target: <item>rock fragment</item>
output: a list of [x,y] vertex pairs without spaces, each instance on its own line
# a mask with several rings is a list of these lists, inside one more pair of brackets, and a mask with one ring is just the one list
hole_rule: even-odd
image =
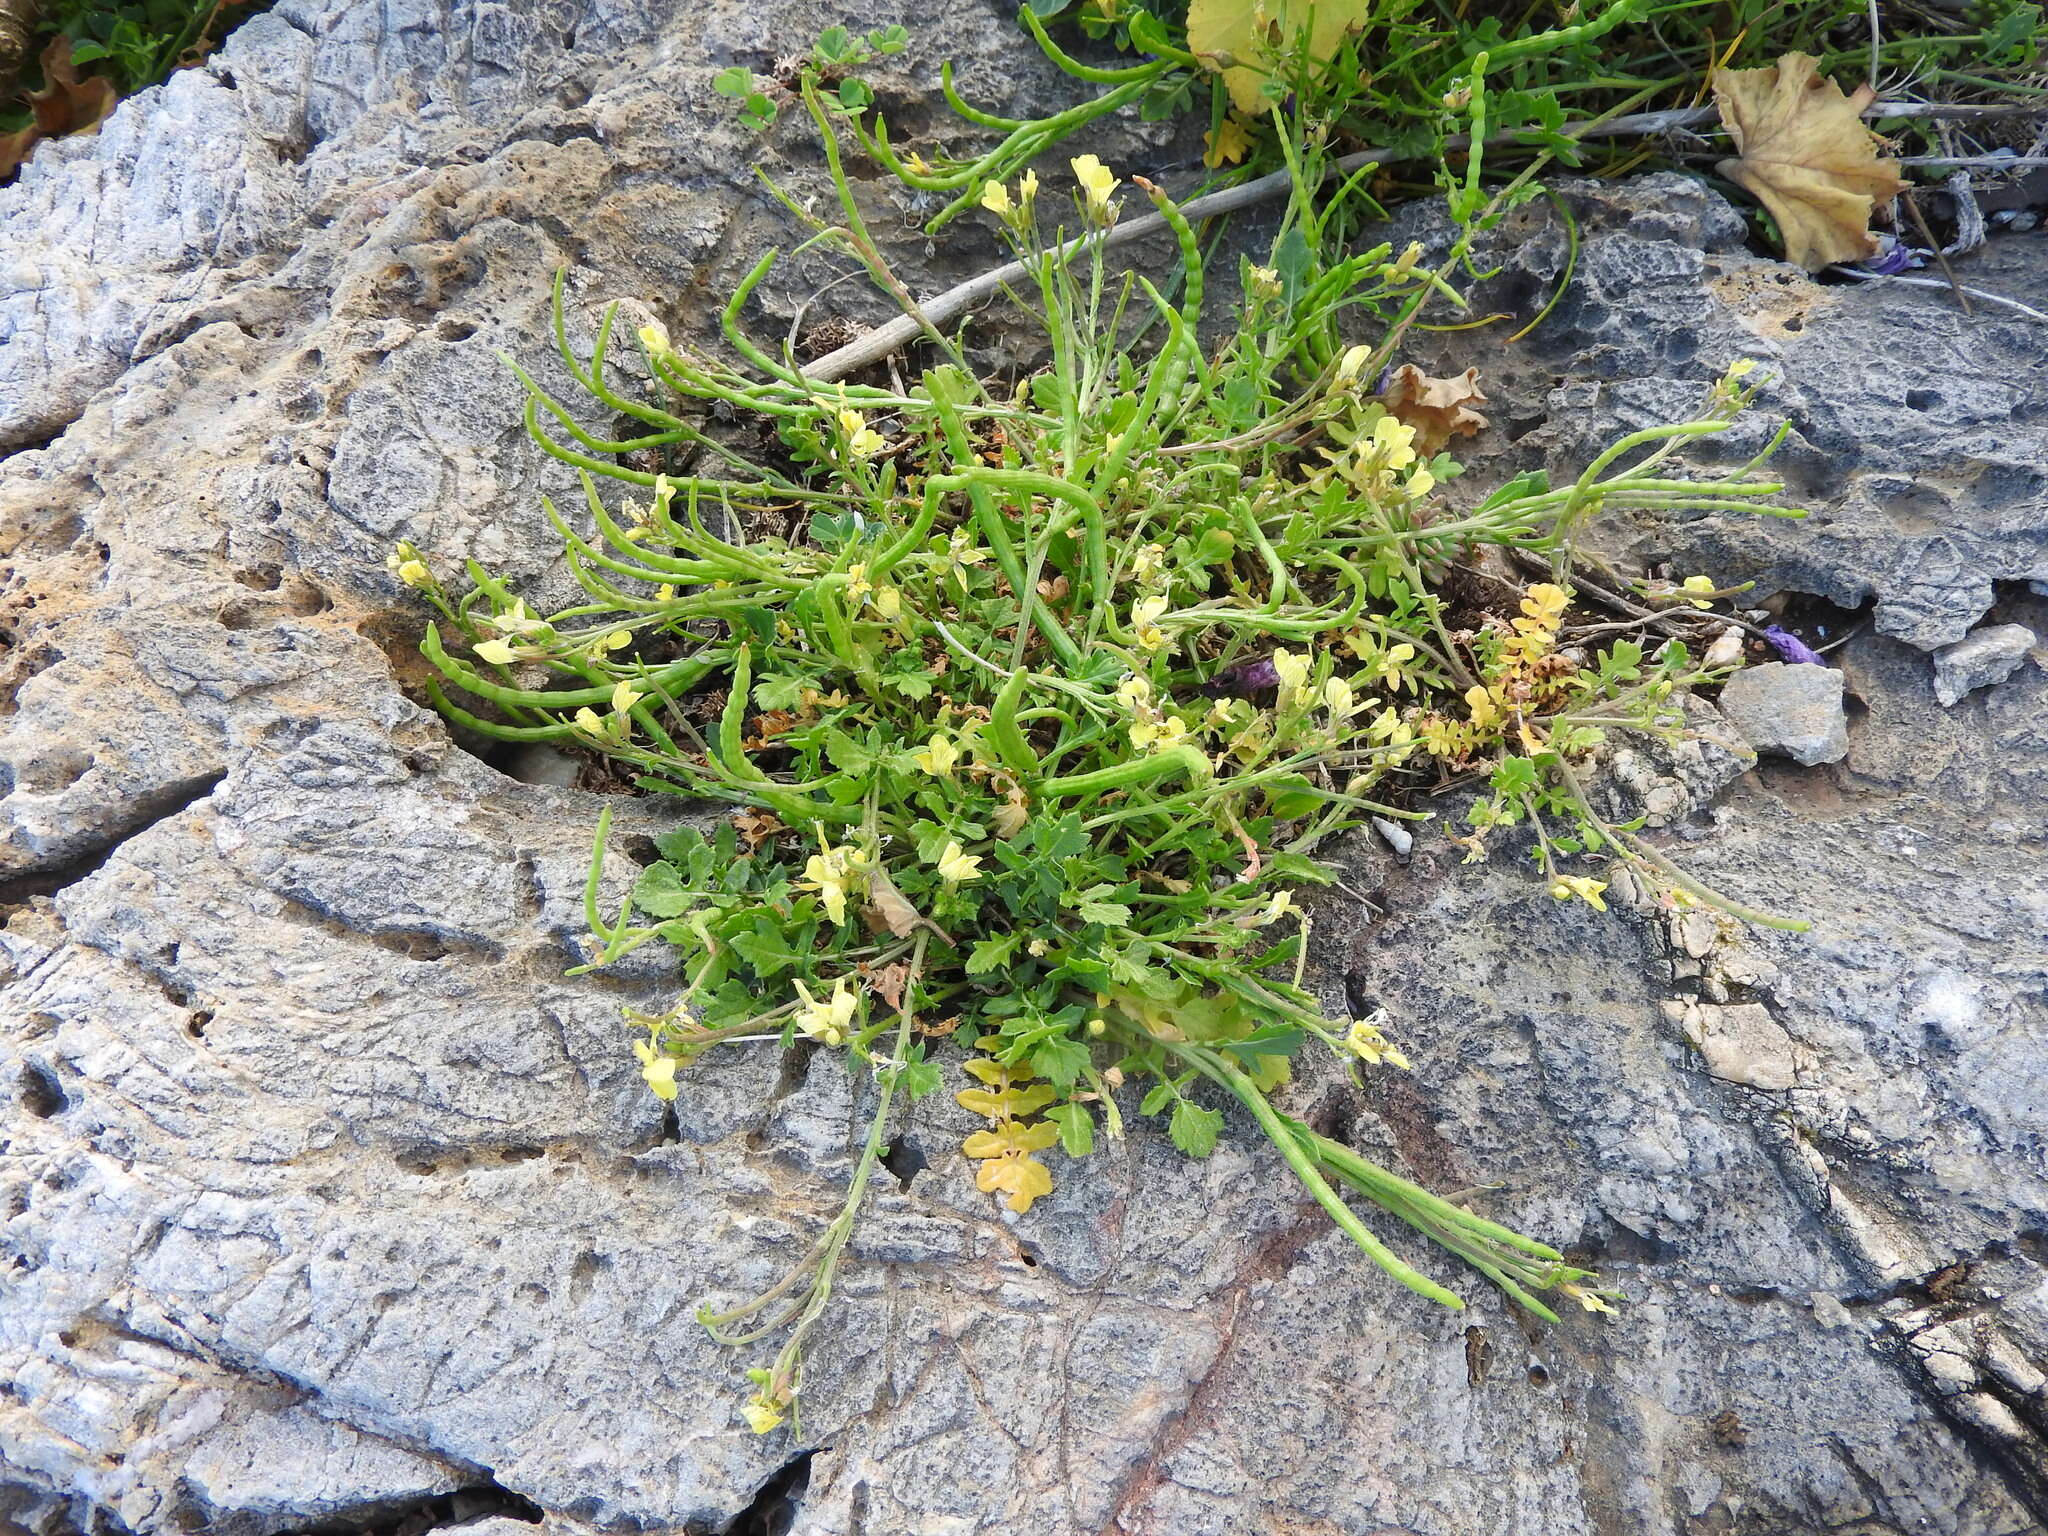
[[1783,756],[1807,766],[1839,761],[1848,754],[1843,674],[1831,668],[1774,662],[1748,668],[1736,674],[1723,689],[1719,705],[1747,742],[1758,752]]
[[1950,707],[1975,690],[2003,682],[2010,677],[2039,642],[2034,632],[2023,625],[2015,623],[1981,627],[1959,641],[1933,652],[1935,696],[1942,705]]

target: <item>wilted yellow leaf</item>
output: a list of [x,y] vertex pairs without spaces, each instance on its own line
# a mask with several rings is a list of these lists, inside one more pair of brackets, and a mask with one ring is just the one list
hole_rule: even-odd
[[1236,112],[1245,117],[1259,116],[1271,108],[1261,89],[1304,27],[1308,28],[1307,50],[1310,58],[1326,65],[1333,58],[1345,34],[1363,25],[1371,10],[1370,0],[1219,0],[1191,0],[1187,20],[1188,47],[1213,70],[1221,69]]
[[1863,125],[1859,114],[1875,97],[1867,84],[1846,97],[1835,83],[1818,75],[1816,59],[1793,52],[1765,69],[1716,71],[1712,86],[1722,121],[1740,152],[1740,158],[1720,161],[1716,169],[1757,197],[1774,217],[1783,236],[1785,259],[1814,272],[1833,262],[1862,260],[1876,254],[1877,244],[1868,227],[1874,202],[1903,190],[1896,163],[1877,156],[1875,136]]
[[977,1171],[977,1187],[985,1193],[1004,1193],[1008,1196],[1005,1203],[1012,1211],[1021,1214],[1028,1212],[1034,1200],[1052,1192],[1053,1184],[1049,1170],[1034,1158],[1022,1155],[996,1157],[981,1163]]
[[1406,363],[1394,371],[1380,400],[1390,414],[1415,431],[1414,450],[1425,459],[1444,449],[1452,436],[1472,436],[1489,424],[1487,418],[1469,406],[1473,403],[1485,403],[1486,398],[1478,386],[1478,368],[1471,368],[1461,375],[1448,378],[1435,378]]

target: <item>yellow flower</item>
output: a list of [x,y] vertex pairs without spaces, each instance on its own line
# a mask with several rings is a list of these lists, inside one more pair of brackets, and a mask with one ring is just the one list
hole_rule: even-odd
[[873,599],[874,605],[881,617],[887,620],[893,620],[901,614],[901,595],[899,589],[891,585],[884,585],[876,589]]
[[810,856],[806,863],[805,880],[799,883],[800,887],[819,891],[831,921],[842,926],[846,923],[848,885],[851,880],[853,849],[845,847],[833,848],[827,847],[822,853]]
[[1695,595],[1688,599],[1694,608],[1703,610],[1711,607],[1710,597],[1718,588],[1712,578],[1704,575],[1695,575],[1685,579],[1679,590]]
[[1347,1048],[1362,1059],[1373,1065],[1385,1064],[1404,1070],[1411,1070],[1409,1058],[1385,1038],[1374,1019],[1354,1020],[1344,1042]]
[[1128,730],[1133,745],[1141,750],[1160,751],[1175,745],[1186,739],[1189,732],[1185,722],[1178,717],[1169,716],[1161,719],[1139,719]]
[[978,202],[982,208],[1000,216],[1006,216],[1012,212],[1013,204],[1007,190],[1001,181],[993,181],[985,184]]
[[1557,878],[1550,887],[1550,895],[1559,900],[1568,900],[1575,896],[1581,898],[1597,910],[1604,912],[1607,908],[1601,894],[1607,887],[1607,883],[1582,876],[1563,876]]
[[1142,598],[1132,606],[1131,625],[1136,643],[1142,648],[1151,651],[1163,650],[1167,644],[1167,637],[1155,622],[1168,608],[1168,599],[1162,596]]
[[880,434],[868,427],[862,413],[849,407],[842,407],[837,413],[837,423],[848,440],[848,450],[857,458],[871,457],[886,445]]
[[1279,648],[1270,656],[1271,664],[1281,683],[1291,689],[1300,689],[1306,685],[1309,670],[1306,658]]
[[614,651],[627,647],[632,641],[632,633],[625,629],[616,629],[601,637],[593,646],[593,650]]
[[1410,476],[1404,488],[1409,495],[1417,498],[1428,495],[1435,487],[1436,481],[1432,472],[1426,468],[1418,467]]
[[520,654],[505,640],[496,638],[477,643],[474,648],[475,654],[485,661],[498,665],[508,665]]
[[915,174],[928,176],[933,174],[931,166],[924,159],[921,154],[915,151],[910,151],[904,158],[904,165]]
[[1256,296],[1267,298],[1278,297],[1284,289],[1276,269],[1255,266],[1250,269],[1249,278],[1249,286]]
[[1085,194],[1087,213],[1100,222],[1109,223],[1114,217],[1108,199],[1120,180],[1093,154],[1073,158],[1069,163]]
[[967,856],[958,841],[949,841],[945,846],[937,863],[938,872],[949,887],[979,879],[979,867],[982,861],[979,856]]
[[536,617],[527,608],[522,600],[515,600],[511,609],[492,616],[484,621],[488,626],[508,635],[522,635],[552,633],[552,628],[547,622]]
[[771,1432],[784,1422],[784,1414],[759,1395],[748,1400],[741,1411],[751,1431],[757,1435],[764,1435]]
[[1204,133],[1205,149],[1203,164],[1212,170],[1226,164],[1236,164],[1242,161],[1250,146],[1250,137],[1244,125],[1235,114],[1230,114],[1219,127]]
[[581,707],[574,714],[573,723],[579,730],[602,739],[608,738],[609,732],[605,720],[588,707]]
[[1152,685],[1146,677],[1133,675],[1125,678],[1116,688],[1116,697],[1129,710],[1136,710],[1148,705],[1152,695]]
[[1334,676],[1326,681],[1322,693],[1323,703],[1337,719],[1348,719],[1358,708],[1351,686],[1346,679]]
[[1586,1310],[1599,1313],[1616,1314],[1616,1309],[1597,1293],[1581,1286],[1567,1283],[1559,1287],[1562,1292],[1576,1301]]
[[639,340],[649,353],[657,357],[665,356],[673,350],[671,340],[663,324],[657,320],[640,327],[638,331]]
[[1358,382],[1364,365],[1370,358],[1372,349],[1362,344],[1351,346],[1341,357],[1336,372],[1334,383],[1338,389],[1348,389]]
[[914,759],[922,771],[934,777],[949,777],[960,758],[960,753],[951,740],[941,735],[934,734],[925,750],[916,754]]
[[851,1031],[858,1006],[858,998],[846,988],[845,977],[835,977],[831,996],[823,1001],[815,999],[800,979],[794,983],[805,1005],[797,1017],[797,1028],[805,1035],[830,1047],[842,1046]]
[[1027,202],[1035,198],[1039,188],[1039,180],[1035,171],[1028,168],[1020,180],[1020,195]]
[[1239,913],[1233,920],[1234,925],[1242,929],[1252,929],[1266,926],[1288,915],[1301,915],[1301,909],[1293,902],[1291,893],[1287,891],[1277,891],[1272,893],[1264,907],[1247,909]]
[[676,1058],[658,1050],[648,1041],[636,1041],[633,1048],[641,1064],[641,1076],[656,1097],[664,1101],[672,1101],[677,1097],[678,1087],[676,1076],[679,1063]]
[[1372,443],[1374,457],[1387,468],[1396,469],[1406,468],[1415,461],[1416,456],[1413,447],[1415,429],[1392,415],[1382,415],[1374,425]]
[[611,695],[610,704],[614,714],[627,715],[645,696],[633,689],[627,680],[621,679],[616,683]]
[[847,591],[849,598],[858,599],[874,591],[872,583],[867,579],[865,563],[855,563],[849,567]]
[[1162,545],[1153,543],[1141,547],[1133,557],[1132,568],[1132,578],[1142,584],[1147,584],[1163,572],[1166,551]]
[[950,538],[948,549],[948,555],[953,564],[960,567],[969,567],[985,563],[990,557],[989,551],[976,543],[969,537],[965,529],[961,528],[954,531]]

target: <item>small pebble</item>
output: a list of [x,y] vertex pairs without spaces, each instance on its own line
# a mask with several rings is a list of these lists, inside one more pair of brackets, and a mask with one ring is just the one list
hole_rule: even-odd
[[1742,632],[1731,627],[1722,629],[1706,650],[1703,659],[1704,665],[1709,668],[1719,668],[1732,667],[1743,659],[1744,637]]

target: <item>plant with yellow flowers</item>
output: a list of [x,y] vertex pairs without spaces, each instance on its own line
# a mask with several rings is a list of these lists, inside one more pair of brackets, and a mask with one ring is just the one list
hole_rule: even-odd
[[[1459,512],[1443,496],[1459,471],[1372,392],[1410,322],[1446,295],[1463,247],[1432,268],[1413,250],[1345,250],[1346,203],[1296,193],[1267,263],[1244,262],[1221,299],[1178,206],[1148,181],[1080,155],[1061,170],[977,186],[974,198],[1024,265],[1026,309],[1044,329],[1045,363],[1014,384],[977,377],[950,336],[934,332],[915,381],[819,383],[748,335],[745,309],[773,254],[742,282],[721,316],[730,361],[678,344],[653,324],[621,360],[608,313],[583,351],[558,321],[562,361],[589,401],[581,413],[519,369],[533,439],[578,474],[581,506],[542,502],[586,599],[544,616],[476,563],[456,597],[409,544],[392,570],[439,609],[423,640],[437,705],[459,728],[492,738],[580,747],[630,771],[641,791],[726,812],[666,834],[619,911],[598,899],[609,817],[601,818],[585,905],[604,965],[653,942],[675,954],[685,980],[671,1008],[631,1019],[648,1090],[674,1099],[710,1053],[752,1043],[837,1056],[867,1092],[867,1128],[842,1207],[778,1286],[700,1318],[730,1344],[781,1341],[748,1375],[745,1421],[766,1433],[797,1409],[804,1342],[820,1318],[894,1113],[958,1076],[954,1099],[986,1124],[964,1140],[981,1189],[1022,1220],[1097,1144],[1154,1115],[1187,1156],[1208,1156],[1235,1105],[1359,1248],[1407,1287],[1454,1308],[1458,1294],[1398,1255],[1345,1198],[1354,1194],[1439,1244],[1538,1316],[1549,1292],[1604,1309],[1598,1283],[1555,1251],[1400,1177],[1292,1118],[1275,1101],[1301,1051],[1324,1052],[1351,1073],[1408,1068],[1385,1019],[1330,1018],[1304,981],[1310,918],[1292,893],[1331,880],[1315,850],[1370,815],[1422,820],[1413,793],[1452,773],[1493,772],[1488,825],[1587,814],[1575,780],[1604,730],[1665,727],[1666,701],[1692,674],[1681,654],[1567,653],[1568,585],[1538,582],[1509,614],[1475,630],[1454,624],[1435,576],[1489,545],[1559,553],[1601,507],[1753,507],[1778,488],[1744,471],[1693,478],[1656,467],[1681,441],[1725,428],[1748,395],[1726,381],[1689,424],[1632,437],[1565,488],[1529,475]],[[1175,233],[1180,271],[1171,296],[1140,273],[1116,274],[1091,240],[1141,197]],[[839,196],[841,222],[819,229],[897,293],[840,164],[834,117],[813,79],[804,88]],[[1617,829],[1598,845],[1581,829],[1577,848],[1545,830],[1545,866],[1565,890],[1599,899],[1591,853],[1643,861]],[[773,423],[781,450],[750,455],[718,423],[734,417]],[[1198,340],[1207,305],[1236,309],[1215,350]],[[635,436],[608,436],[585,419],[633,421]]]

